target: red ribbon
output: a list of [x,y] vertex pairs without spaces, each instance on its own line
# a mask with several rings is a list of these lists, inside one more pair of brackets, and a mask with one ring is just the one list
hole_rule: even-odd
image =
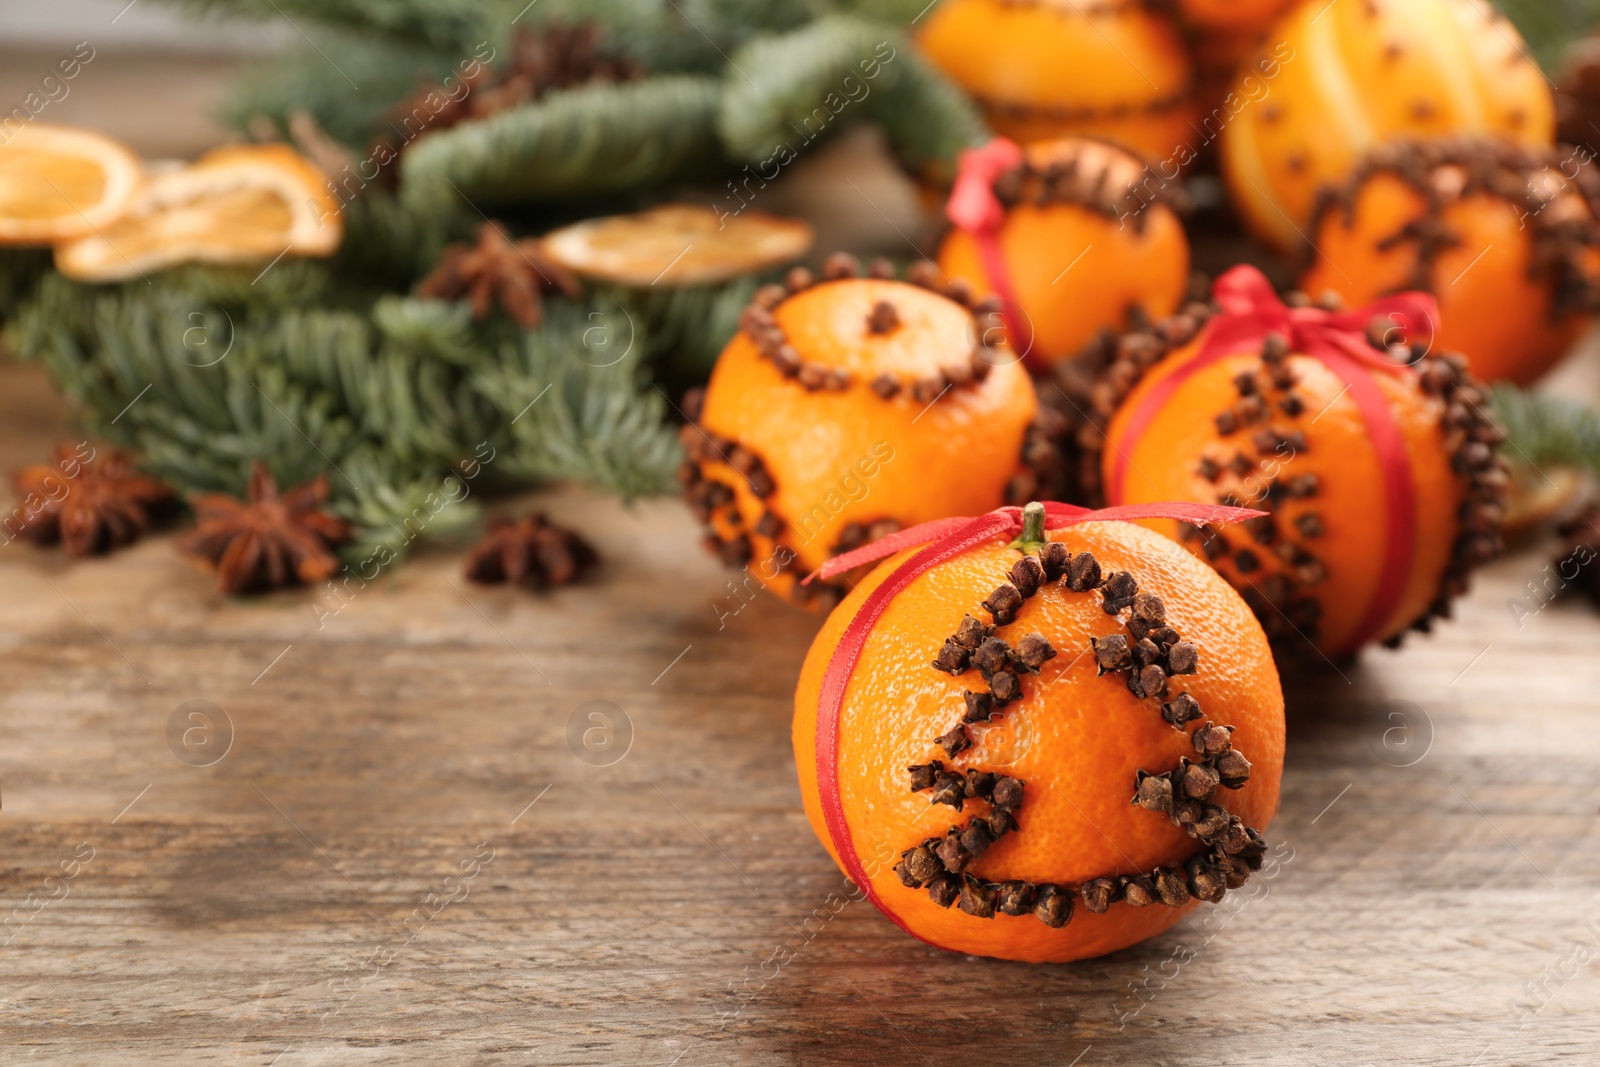
[[994,193],[994,184],[1003,174],[1025,162],[1023,150],[1014,142],[1004,138],[995,138],[980,148],[965,150],[959,155],[957,177],[946,207],[946,214],[952,224],[972,236],[990,287],[1001,301],[1008,338],[1021,359],[1026,357],[1034,345],[1031,325],[1016,299],[1009,272],[999,241],[999,232],[1005,220],[1005,209]]
[[[869,594],[844,631],[826,669],[820,689],[815,747],[817,776],[825,823],[835,850],[850,880],[861,887],[874,905],[901,928],[922,939],[878,898],[849,831],[838,783],[839,731],[844,695],[868,638],[892,600],[918,577],[937,566],[995,538],[1013,539],[1023,528],[1023,508],[1011,506],[976,517],[942,519],[912,527],[857,550],[834,558],[804,580],[827,578],[921,543],[926,547],[906,561]],[[1096,510],[1052,502],[1045,504],[1045,529],[1055,530],[1085,522],[1170,518],[1199,525],[1229,523],[1267,514],[1256,510],[1195,503],[1161,503],[1122,506]]]
[[[1227,357],[1258,348],[1269,333],[1278,333],[1288,342],[1291,351],[1315,358],[1344,382],[1365,424],[1379,464],[1388,526],[1378,588],[1351,645],[1364,645],[1385,625],[1403,593],[1415,553],[1416,529],[1414,477],[1403,434],[1373,373],[1407,374],[1410,368],[1392,362],[1367,343],[1365,331],[1374,318],[1384,317],[1408,337],[1419,337],[1424,327],[1430,343],[1437,330],[1437,304],[1428,293],[1402,293],[1348,312],[1331,312],[1315,308],[1289,308],[1280,301],[1267,278],[1253,267],[1239,265],[1218,278],[1213,293],[1223,311],[1210,321],[1196,356],[1154,385],[1129,415],[1120,439],[1136,443],[1188,377]],[[1114,503],[1121,499],[1130,461],[1127,448],[1115,447],[1106,497]]]

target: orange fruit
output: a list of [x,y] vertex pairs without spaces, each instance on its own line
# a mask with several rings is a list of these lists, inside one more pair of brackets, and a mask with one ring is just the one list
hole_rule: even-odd
[[[1152,523],[1210,561],[1241,592],[1275,642],[1309,644],[1330,660],[1346,656],[1370,641],[1397,643],[1408,627],[1425,631],[1466,588],[1470,568],[1497,554],[1507,475],[1493,448],[1504,437],[1485,412],[1486,399],[1460,357],[1407,349],[1411,365],[1355,363],[1349,381],[1323,360],[1292,349],[1282,334],[1222,348],[1209,363],[1208,341],[1225,320],[1214,317],[1199,337],[1170,351],[1155,331],[1123,351],[1104,376],[1097,401],[1104,414],[1105,438],[1099,453],[1105,496],[1113,505],[1170,500],[1216,501],[1268,510],[1272,514],[1208,536],[1166,520]],[[1380,449],[1386,437],[1393,449],[1390,461]],[[1362,396],[1371,396],[1371,418],[1362,406]]]
[[[1130,523],[1093,521],[1056,531],[1027,558],[1000,535],[913,578],[873,624],[857,620],[870,596],[916,553],[901,552],[870,573],[825,621],[805,660],[797,690],[793,736],[805,811],[825,849],[892,920],[930,944],[963,953],[1037,962],[1062,962],[1113,952],[1164,931],[1205,899],[1240,884],[1265,847],[1259,836],[1277,807],[1285,732],[1281,689],[1267,641],[1242,600],[1216,573],[1162,536]],[[824,677],[853,624],[867,631],[835,717],[824,699]],[[1152,653],[1144,667],[1129,670],[1128,650],[1141,635]]]
[[151,177],[120,218],[91,234],[56,245],[56,268],[69,277],[89,281],[122,281],[184,262],[235,263],[269,260],[282,254],[321,256],[335,252],[343,235],[338,203],[321,172],[297,152],[281,144],[222,147],[205,154],[195,164]]
[[1164,17],[1136,4],[1082,4],[1067,0],[943,0],[925,18],[916,42],[926,57],[966,90],[984,110],[989,127],[999,134],[1022,143],[1081,134],[1110,139],[1153,159],[1165,159],[1192,136],[1189,123],[1195,114],[1191,63],[1174,28]]
[[635,287],[704,285],[794,261],[808,251],[814,237],[811,225],[750,210],[732,214],[699,205],[668,204],[637,213],[588,220],[550,232],[542,240],[543,250],[554,262],[580,275]]
[[1343,182],[1369,150],[1391,138],[1486,134],[1532,145],[1550,144],[1554,129],[1554,106],[1548,82],[1530,59],[1514,26],[1483,0],[1375,0],[1353,4],[1302,3],[1273,28],[1267,38],[1279,68],[1266,94],[1236,115],[1220,133],[1223,170],[1236,209],[1252,231],[1282,252],[1299,248],[1323,187]]
[[[1026,319],[1033,343],[1026,353],[1029,363],[1043,367],[1074,354],[1102,328],[1122,329],[1135,308],[1151,319],[1169,315],[1179,306],[1189,283],[1189,245],[1175,210],[1170,183],[1146,182],[1147,170],[1141,160],[1109,143],[1072,137],[1028,146],[1023,164],[997,179],[993,188],[1008,212],[996,237],[1011,293]],[[952,228],[941,242],[936,261],[948,277],[965,280],[979,293],[995,292],[1000,284],[990,276],[973,233]]]
[[1561,359],[1590,324],[1600,296],[1600,184],[1576,149],[1523,147],[1493,140],[1398,142],[1378,148],[1319,211],[1310,231],[1314,244],[1301,285],[1309,293],[1331,291],[1357,305],[1402,288],[1434,293],[1440,309],[1439,348],[1464,354],[1477,378],[1528,383]]
[[139,159],[118,141],[93,132],[33,122],[7,133],[0,147],[0,244],[42,244],[79,237],[111,224],[123,213],[142,181]]
[[891,279],[886,264],[875,265],[873,277],[859,277],[853,256],[832,256],[819,283],[802,267],[790,272],[788,286],[765,286],[741,318],[742,328],[721,353],[711,375],[695,425],[685,426],[681,436],[688,458],[680,472],[688,502],[708,528],[708,545],[733,567],[742,567],[771,589],[800,602],[837,600],[844,583],[798,586],[796,580],[834,555],[890,530],[945,516],[984,512],[1002,504],[1038,410],[1031,380],[1011,353],[985,347],[984,336],[997,331],[990,308],[969,307],[964,287],[945,288],[928,266],[913,275],[922,285]]

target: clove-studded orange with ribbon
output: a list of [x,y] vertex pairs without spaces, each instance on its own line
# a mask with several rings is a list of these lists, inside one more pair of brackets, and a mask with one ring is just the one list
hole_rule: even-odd
[[1218,279],[1213,293],[1219,310],[1191,343],[1166,353],[1158,346],[1149,367],[1119,367],[1107,375],[1137,380],[1109,419],[1100,464],[1108,503],[1132,504],[1147,500],[1198,499],[1260,508],[1270,513],[1227,532],[1201,536],[1191,527],[1157,524],[1209,559],[1240,589],[1274,638],[1306,641],[1333,659],[1376,641],[1390,641],[1448,611],[1449,598],[1464,589],[1466,570],[1497,551],[1498,493],[1504,478],[1492,451],[1500,437],[1462,360],[1431,351],[1438,324],[1434,301],[1425,293],[1402,293],[1349,312],[1284,304],[1258,270],[1239,266]]
[[1095,956],[1137,942],[1171,925],[1196,900],[1216,901],[1263,865],[1268,849],[1260,835],[1276,806],[1284,732],[1280,687],[1265,636],[1235,591],[1180,546],[1129,521],[1166,517],[1204,527],[1260,517],[1259,511],[1193,503],[1149,504],[1099,510],[1037,503],[918,526],[830,562],[820,575],[884,558],[829,617],[809,652],[797,690],[794,741],[806,811],[820,840],[869,901],[914,936],[953,951],[1023,960],[1058,961]]
[[1009,348],[1038,369],[1073,355],[1102,329],[1122,329],[1135,308],[1151,319],[1175,312],[1189,284],[1189,249],[1169,183],[1151,182],[1144,161],[1112,143],[1079,137],[1020,146],[1001,137],[963,153],[945,213],[953,227],[942,241],[936,259],[946,278],[967,282],[978,295],[994,294],[1001,302]]

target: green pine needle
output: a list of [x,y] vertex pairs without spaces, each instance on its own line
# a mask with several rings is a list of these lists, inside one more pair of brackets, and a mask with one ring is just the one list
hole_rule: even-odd
[[713,125],[722,85],[713,78],[668,75],[627,84],[597,84],[545,95],[540,101],[516,107],[483,120],[428,134],[414,142],[402,157],[402,199],[421,210],[464,201],[485,208],[507,202],[625,193],[686,177],[720,158]]
[[1511,462],[1534,468],[1566,466],[1584,468],[1600,474],[1600,412],[1577,402],[1546,393],[1520,389],[1503,383],[1495,387],[1492,399],[1493,411],[1508,437],[1503,453]]
[[717,127],[731,155],[757,166],[765,180],[816,139],[864,119],[881,123],[902,163],[915,172],[952,173],[957,152],[985,140],[987,134],[975,108],[957,88],[920,58],[896,28],[845,17],[828,17],[784,35],[760,37],[732,56]]

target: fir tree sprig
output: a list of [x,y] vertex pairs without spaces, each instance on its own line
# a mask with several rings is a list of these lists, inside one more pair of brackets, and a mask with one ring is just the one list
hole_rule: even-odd
[[626,497],[670,491],[673,474],[682,458],[675,435],[665,426],[666,397],[647,383],[645,322],[619,305],[606,303],[587,306],[553,303],[543,330],[522,332],[503,341],[499,359],[477,377],[478,388],[500,406],[513,445],[503,463],[515,475],[537,480],[566,479],[610,487]]
[[881,124],[902,163],[916,173],[949,174],[959,150],[984,141],[987,132],[974,106],[950,83],[918,56],[896,27],[837,16],[820,19],[788,34],[759,37],[732,56],[717,127],[731,155],[754,164],[785,163],[813,140],[865,118]]
[[508,202],[624,193],[686,177],[720,158],[713,124],[722,91],[719,80],[688,75],[655,78],[627,84],[599,84],[549,94],[539,101],[417,139],[402,157],[402,198],[422,210],[463,199],[485,207]]
[[1495,386],[1492,397],[1494,415],[1509,437],[1502,453],[1513,463],[1536,468],[1564,466],[1581,467],[1600,475],[1600,411],[1577,402],[1548,393],[1522,389],[1506,384]]

